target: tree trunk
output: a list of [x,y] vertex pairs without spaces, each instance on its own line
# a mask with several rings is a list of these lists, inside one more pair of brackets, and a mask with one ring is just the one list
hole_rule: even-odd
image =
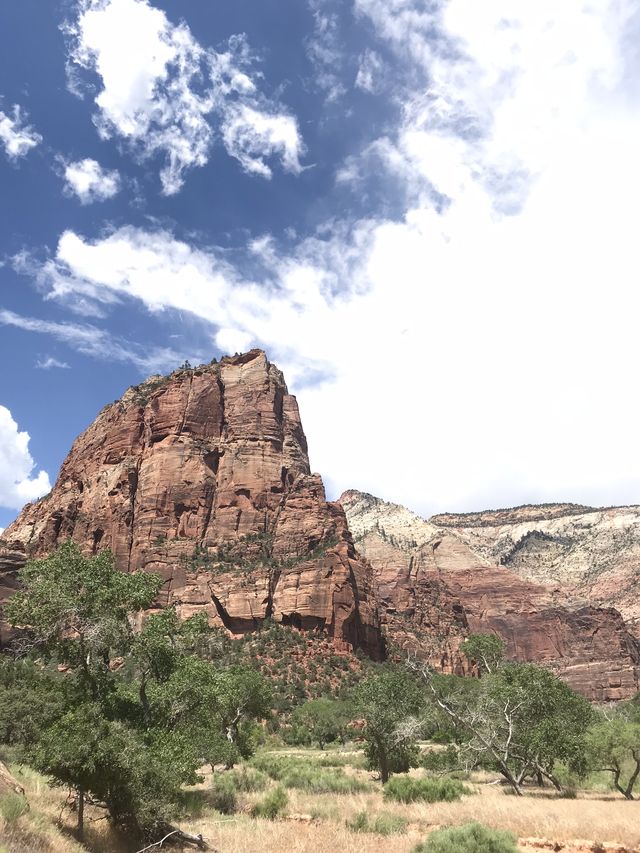
[[79,787],[77,798],[77,833],[79,840],[83,840],[84,836],[84,813],[85,795],[83,789]]
[[636,762],[636,765],[634,770],[630,777],[627,787],[624,794],[626,799],[630,800],[634,800],[633,793],[633,789],[635,785],[637,779],[640,774],[640,755],[637,755],[634,751],[633,755]]
[[377,739],[376,743],[378,750],[381,779],[383,786],[389,780],[390,776],[387,753],[381,741]]

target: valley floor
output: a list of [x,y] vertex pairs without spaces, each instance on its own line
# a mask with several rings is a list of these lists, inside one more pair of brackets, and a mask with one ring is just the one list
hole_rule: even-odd
[[[554,849],[553,844],[569,853],[599,849],[613,851],[640,851],[640,801],[628,802],[593,781],[591,790],[579,790],[575,799],[562,798],[547,789],[531,788],[522,799],[510,795],[488,775],[476,774],[465,783],[475,792],[458,802],[401,804],[383,799],[381,788],[363,768],[359,752],[337,755],[345,773],[371,783],[371,791],[345,794],[317,793],[289,789],[286,816],[272,821],[250,816],[251,805],[262,798],[265,791],[239,794],[239,812],[228,816],[218,813],[208,803],[208,793],[211,789],[211,773],[193,792],[193,816],[180,822],[181,827],[196,834],[201,833],[218,853],[383,853],[408,853],[434,829],[474,821],[514,832],[522,850]],[[73,815],[65,811],[61,830],[55,826],[65,797],[62,789],[51,789],[43,778],[26,768],[13,767],[14,774],[24,786],[31,806],[30,812],[9,826],[0,822],[0,853],[80,853],[87,850],[99,853],[128,853],[136,849],[114,834],[105,820],[90,821],[100,814],[89,814],[85,847],[77,843],[72,836]],[[364,811],[372,825],[381,814],[384,826],[400,830],[389,834],[352,831],[347,824]],[[325,763],[327,754],[336,760],[336,751],[292,750],[274,754],[295,756],[314,765]]]

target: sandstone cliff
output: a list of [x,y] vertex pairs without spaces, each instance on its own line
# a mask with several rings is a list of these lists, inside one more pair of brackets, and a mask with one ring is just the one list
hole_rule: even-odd
[[[487,529],[470,525],[463,529],[450,524],[452,517],[439,517],[426,521],[402,507],[385,502],[364,493],[349,490],[340,497],[359,551],[371,562],[375,570],[377,594],[382,619],[393,643],[405,648],[416,648],[444,671],[464,673],[465,663],[458,651],[461,640],[469,633],[495,632],[505,640],[509,657],[543,663],[555,669],[568,683],[588,697],[600,701],[621,699],[638,691],[640,672],[640,645],[627,629],[618,610],[572,601],[562,586],[536,583],[498,562],[489,546],[476,550],[470,546],[476,532]],[[565,518],[557,509],[551,515]]]
[[640,507],[635,506],[598,509],[568,504],[555,504],[467,514],[434,516],[430,521],[433,525],[452,532],[486,560],[506,566],[524,578],[539,583],[556,585],[578,602],[582,600],[619,610],[636,635],[640,637]]
[[69,538],[90,554],[109,547],[121,571],[145,570],[160,573],[165,581],[159,605],[173,604],[184,617],[204,609],[213,624],[223,625],[234,634],[257,628],[266,618],[301,627],[324,629],[344,649],[362,648],[375,658],[382,655],[382,641],[370,588],[370,567],[355,551],[341,506],[327,502],[320,476],[310,473],[306,442],[295,398],[289,394],[281,373],[257,350],[213,364],[153,378],[126,392],[122,399],[104,408],[93,423],[74,443],[50,495],[26,507],[3,535],[4,547],[0,549],[0,596],[6,596],[15,585],[15,570],[28,555],[44,555]]

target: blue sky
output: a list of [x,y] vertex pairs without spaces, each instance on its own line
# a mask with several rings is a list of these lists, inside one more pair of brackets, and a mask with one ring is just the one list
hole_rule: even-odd
[[322,473],[332,498],[348,487],[365,489],[424,513],[553,500],[573,500],[599,504],[637,502],[640,473],[636,448],[638,273],[635,225],[640,176],[637,154],[640,138],[639,11],[631,0],[504,1],[500,0],[246,0],[224,5],[197,0],[21,0],[0,6],[0,528],[9,522],[25,501],[46,492],[73,440],[103,406],[148,374],[260,345],[283,370],[300,403],[314,467]]

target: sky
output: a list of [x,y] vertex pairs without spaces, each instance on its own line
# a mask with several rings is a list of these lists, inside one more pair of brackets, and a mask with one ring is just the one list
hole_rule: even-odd
[[640,7],[635,0],[257,0],[216,3],[201,0],[4,0],[0,13],[0,530],[26,502],[48,492],[73,441],[103,407],[146,376],[260,346],[285,373],[290,391],[298,397],[313,468],[322,474],[330,499],[353,487],[405,505],[422,515],[553,501],[606,505],[640,503],[638,371],[640,140]]

